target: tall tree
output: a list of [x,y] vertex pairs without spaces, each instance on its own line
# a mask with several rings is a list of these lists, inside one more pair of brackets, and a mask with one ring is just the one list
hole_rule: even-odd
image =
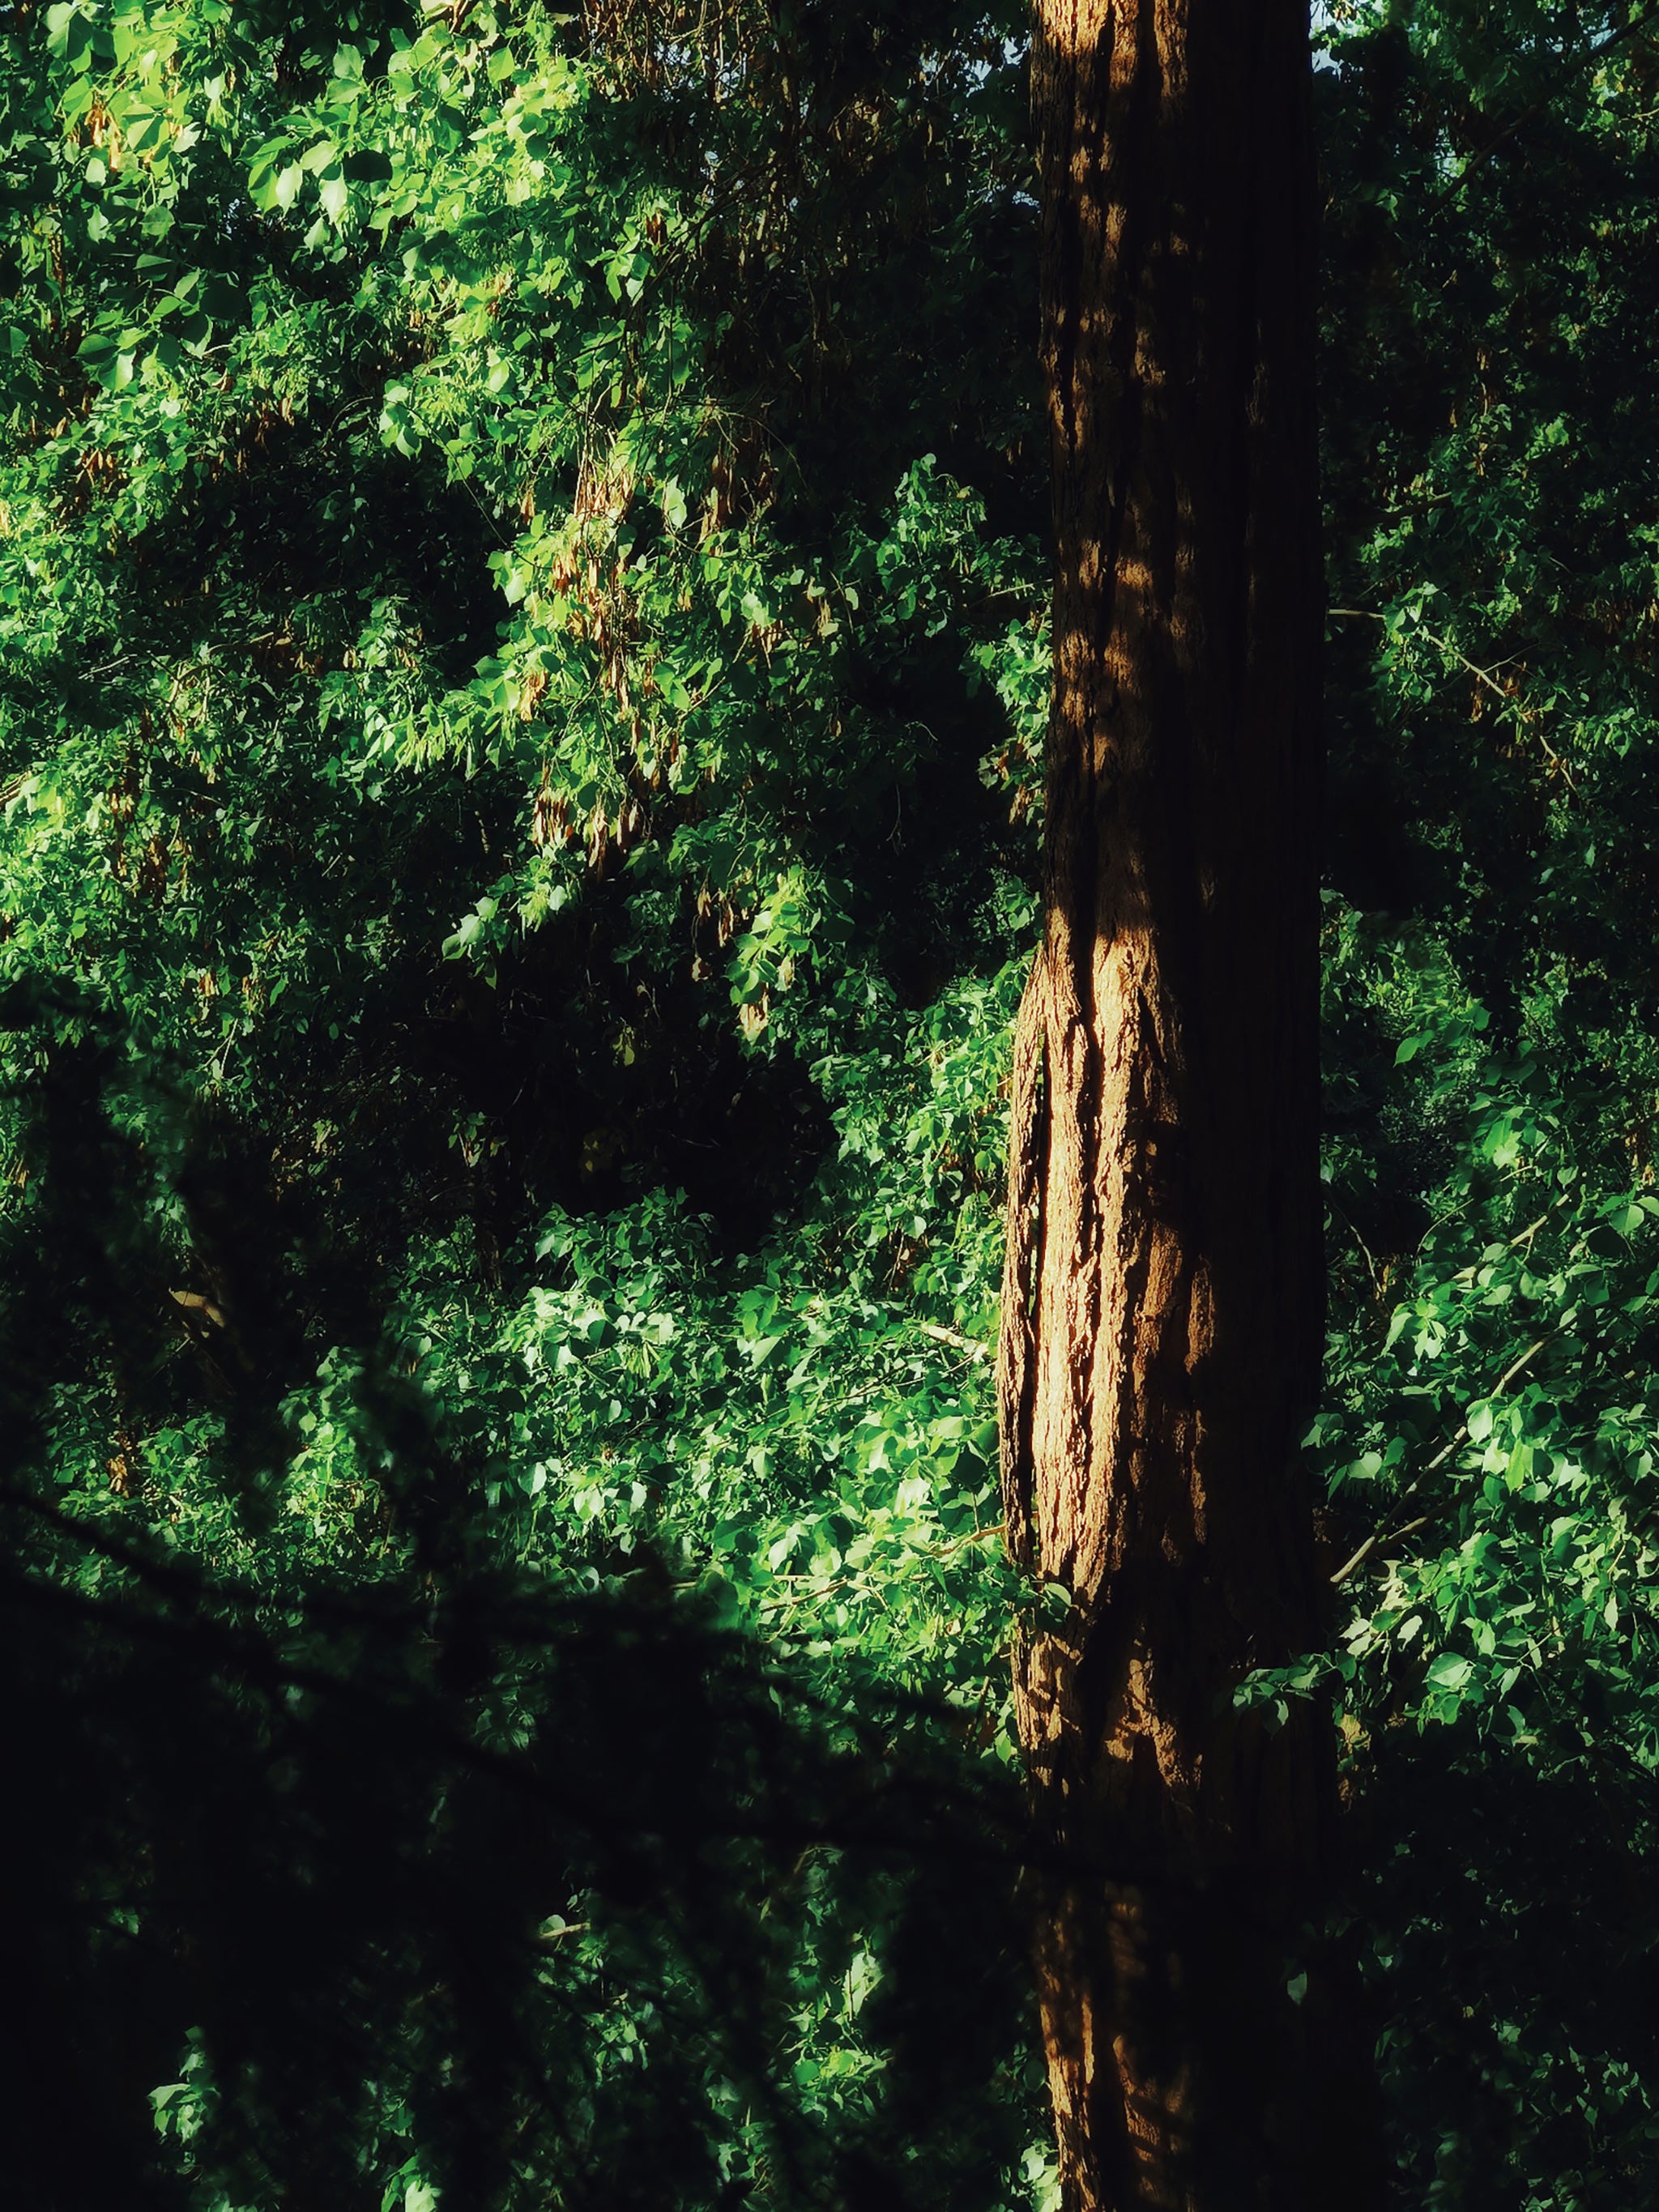
[[1018,1713],[1047,1842],[1036,1944],[1043,2027],[1066,2207],[1291,2207],[1328,2201],[1328,2096],[1310,2063],[1324,2004],[1305,1967],[1334,1790],[1324,1719],[1304,1705],[1275,1730],[1232,1697],[1249,1669],[1288,1662],[1320,1633],[1310,1513],[1295,1452],[1317,1388],[1322,1298],[1316,1147],[1319,554],[1313,380],[1314,216],[1307,17],[1301,0],[1039,0],[1034,77],[1042,179],[1042,339],[1052,438],[1056,572],[1043,935],[1022,1009],[1017,1049],[1000,1400],[1008,1529],[1018,1561],[1070,1595],[1063,1623],[1031,1631],[1016,1660]]

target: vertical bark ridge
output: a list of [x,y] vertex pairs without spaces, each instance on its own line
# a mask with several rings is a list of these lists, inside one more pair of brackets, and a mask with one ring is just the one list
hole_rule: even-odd
[[1007,1543],[1015,1564],[1029,1570],[1032,1565],[1032,1473],[1030,1448],[1035,1375],[1034,1289],[1042,1265],[1042,1158],[1047,1139],[1045,1032],[1035,998],[1029,991],[1023,1000],[1016,1027],[1011,1091],[1012,1145],[1010,1164],[998,1380],[999,1428],[1003,1440],[1002,1492]]

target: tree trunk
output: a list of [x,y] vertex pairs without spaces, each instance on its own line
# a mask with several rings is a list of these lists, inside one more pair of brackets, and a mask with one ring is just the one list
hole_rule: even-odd
[[1333,2023],[1315,1941],[1335,1800],[1328,1716],[1303,1701],[1275,1732],[1231,1701],[1247,1669],[1293,1660],[1322,1635],[1310,1507],[1295,1449],[1318,1387],[1323,1281],[1317,1164],[1318,673],[1322,619],[1313,380],[1314,183],[1304,0],[1038,0],[1033,73],[1043,187],[1042,347],[1051,425],[1057,561],[1043,937],[1018,1021],[1000,1388],[1006,1519],[1017,1560],[1072,1599],[1063,1626],[1031,1630],[1016,1654],[1017,1703],[1044,1844],[1036,1879],[1038,1985],[1067,2212],[1146,2207],[1286,2212],[1366,2202],[1339,2148],[1356,2123],[1326,2063]]

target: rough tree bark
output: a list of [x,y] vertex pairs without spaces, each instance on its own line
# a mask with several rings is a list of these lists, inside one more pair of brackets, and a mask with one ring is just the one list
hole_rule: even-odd
[[1231,1705],[1242,1674],[1307,1651],[1322,1632],[1310,1507],[1294,1449],[1316,1393],[1323,1307],[1316,1152],[1318,668],[1322,622],[1313,381],[1314,192],[1306,0],[1037,0],[1034,67],[1044,204],[1041,329],[1052,434],[1056,571],[1043,938],[1018,1021],[1000,1392],[1007,1528],[1018,1561],[1073,1595],[1065,1626],[1030,1632],[1016,1656],[1017,1704],[1042,1832],[1036,1954],[1066,2208],[1351,2209],[1370,2193],[1348,2154],[1354,2115],[1328,2063],[1333,2025],[1314,1942],[1335,1798],[1327,1717],[1303,1704],[1276,1733]]

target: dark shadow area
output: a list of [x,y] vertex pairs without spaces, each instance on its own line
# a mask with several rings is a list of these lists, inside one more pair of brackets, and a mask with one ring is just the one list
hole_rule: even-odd
[[[0,1279],[4,1765],[11,1806],[0,1859],[11,1912],[0,2091],[9,2189],[34,2212],[195,2201],[157,2157],[149,2092],[185,2122],[188,2167],[246,2201],[379,2212],[389,2100],[437,2184],[477,2211],[521,2203],[526,2160],[574,2207],[724,2203],[704,2101],[710,2065],[745,2099],[788,2203],[856,2207],[880,2202],[906,2208],[988,2203],[1013,2144],[1007,2112],[987,2097],[1024,1981],[1013,1888],[1020,1817],[943,1714],[896,1699],[854,1726],[715,1617],[644,1550],[608,1581],[563,1585],[525,1572],[477,1511],[478,1480],[425,1401],[395,1373],[366,1368],[351,1417],[382,1466],[393,1543],[361,1572],[301,1571],[268,1541],[256,1586],[234,1563],[182,1551],[113,1478],[106,1510],[53,1490],[46,1473],[52,1428],[93,1355],[142,1366],[163,1329],[144,1193],[102,1098],[119,1055],[108,1042],[52,1047],[30,1115],[31,1204],[9,1233]],[[234,1232],[211,1358],[231,1407],[221,1475],[244,1526],[271,1532],[283,1510],[282,1437],[269,1388],[292,1329],[256,1216],[198,1158],[187,1200],[205,1250]],[[789,2069],[792,1962],[808,1931],[834,1952],[836,1929],[887,1929],[892,1960],[881,2002],[890,2068],[860,2119],[801,2100]],[[622,1988],[647,2039],[635,2063],[606,2064],[607,2025]],[[40,1012],[15,996],[5,1018],[21,1029]]]

